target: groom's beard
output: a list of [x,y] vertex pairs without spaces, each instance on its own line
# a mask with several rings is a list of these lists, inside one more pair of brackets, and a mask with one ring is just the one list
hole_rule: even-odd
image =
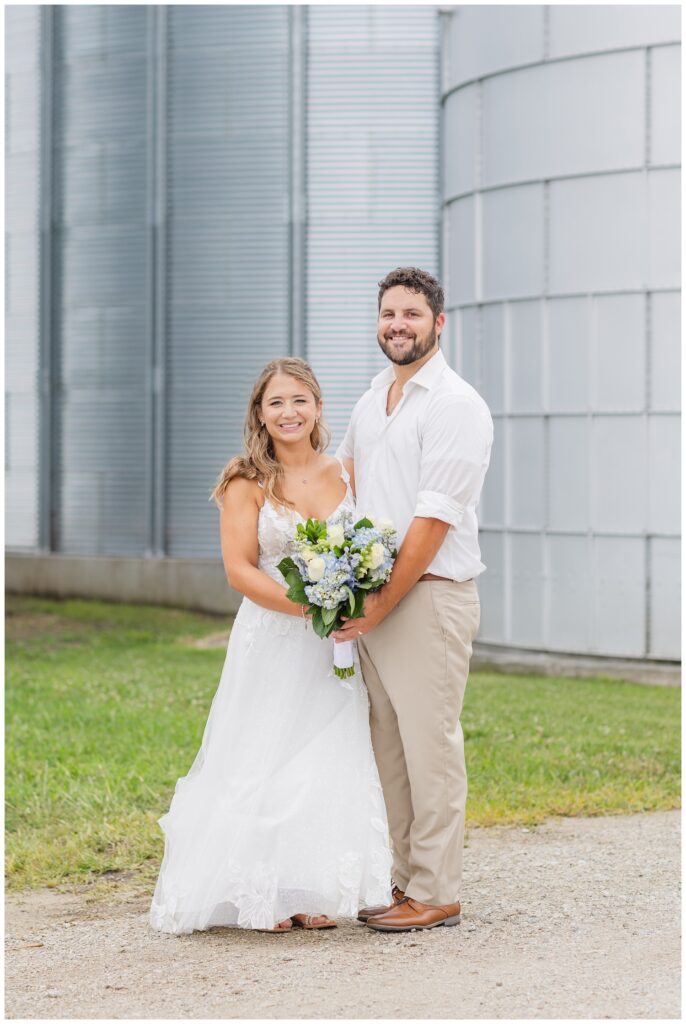
[[[377,339],[379,345],[386,356],[394,363],[398,365],[407,365],[420,359],[430,351],[436,344],[437,337],[434,325],[427,337],[421,340],[411,332],[407,332],[401,335],[393,335],[389,332],[379,333]],[[407,337],[413,339],[413,343],[402,354],[393,348],[390,339],[395,336]]]

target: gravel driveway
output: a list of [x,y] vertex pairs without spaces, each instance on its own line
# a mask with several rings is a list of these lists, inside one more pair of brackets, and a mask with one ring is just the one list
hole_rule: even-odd
[[470,830],[465,859],[465,896],[461,926],[393,936],[374,933],[348,920],[333,932],[296,933],[274,936],[226,929],[180,937],[155,934],[147,926],[148,897],[133,889],[119,891],[107,901],[51,891],[10,895],[7,900],[6,1017],[11,1018],[306,1018],[503,1018],[680,1018],[679,811],[617,817],[555,820],[530,830],[504,827]]

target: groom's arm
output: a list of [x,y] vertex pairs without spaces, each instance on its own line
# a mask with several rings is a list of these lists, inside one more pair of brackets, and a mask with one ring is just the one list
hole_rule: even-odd
[[375,628],[402,599],[427,570],[441,546],[450,527],[458,530],[467,508],[477,502],[488,462],[492,440],[492,425],[476,416],[469,402],[448,400],[432,404],[431,412],[424,425],[418,494],[414,515],[401,546],[388,583],[378,591],[365,597],[365,617],[347,620],[342,628],[333,635],[338,639],[353,639]]

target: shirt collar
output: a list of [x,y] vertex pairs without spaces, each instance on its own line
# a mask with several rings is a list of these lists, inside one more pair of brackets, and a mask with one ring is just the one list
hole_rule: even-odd
[[381,389],[391,383],[394,378],[393,366],[389,365],[372,379],[371,384],[371,388],[375,390]]
[[[428,390],[440,379],[447,364],[445,358],[440,350],[433,356],[411,377],[407,383],[421,386]],[[388,386],[394,379],[393,365],[389,365],[371,380],[371,388],[377,390]]]

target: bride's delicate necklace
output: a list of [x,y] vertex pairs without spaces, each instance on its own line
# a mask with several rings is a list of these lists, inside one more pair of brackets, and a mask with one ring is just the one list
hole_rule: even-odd
[[[308,468],[305,468],[304,472],[308,473],[308,477],[301,477],[299,481],[303,484],[308,484],[309,472]],[[312,459],[309,465],[314,465],[314,464],[317,460],[316,458]]]

